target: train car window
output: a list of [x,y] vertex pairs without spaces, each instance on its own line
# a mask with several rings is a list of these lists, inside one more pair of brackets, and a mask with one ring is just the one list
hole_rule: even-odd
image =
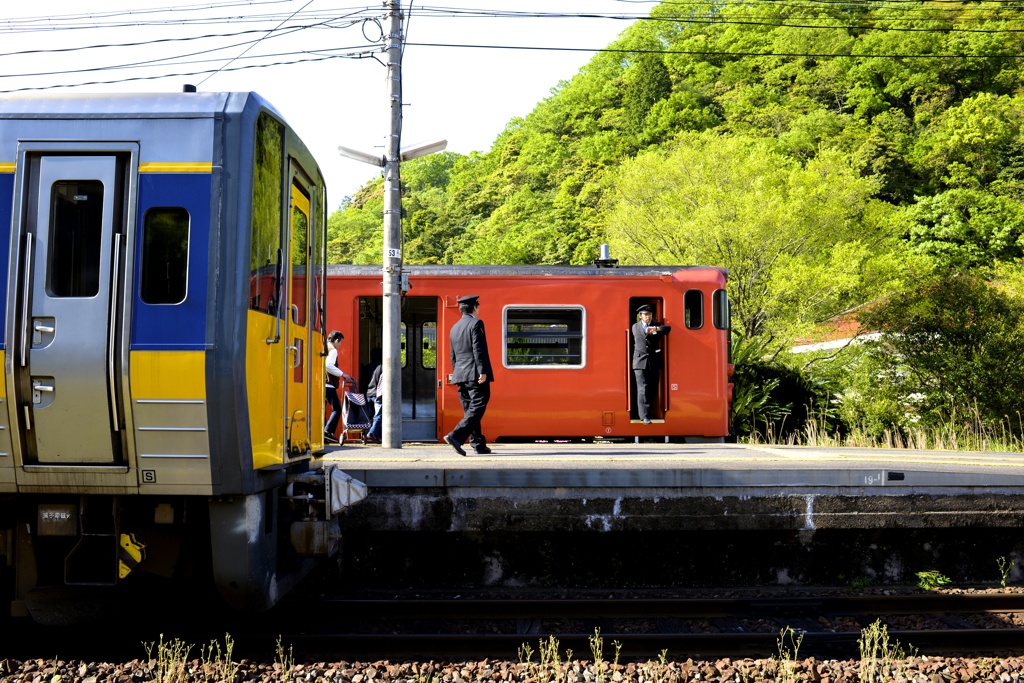
[[281,290],[282,250],[282,218],[283,150],[284,126],[267,114],[261,113],[256,124],[253,197],[252,202],[250,297],[250,309],[274,315],[279,315]]
[[52,297],[90,297],[99,293],[99,285],[104,188],[100,181],[63,180],[53,183],[51,201],[49,292]]
[[422,343],[423,347],[421,357],[421,366],[425,369],[436,369],[437,365],[437,322],[423,322],[422,333]]
[[143,223],[142,250],[140,285],[140,297],[146,304],[177,304],[183,302],[186,297],[190,215],[183,207],[160,207],[150,209],[146,212]]
[[584,307],[553,307],[506,307],[504,311],[504,346],[506,367],[583,367],[585,360]]
[[697,329],[702,328],[704,323],[703,300],[703,293],[699,290],[688,290],[684,296],[684,318],[686,327],[690,329]]
[[730,309],[727,295],[725,289],[718,289],[713,294],[713,324],[718,329],[729,329],[731,324],[730,317]]

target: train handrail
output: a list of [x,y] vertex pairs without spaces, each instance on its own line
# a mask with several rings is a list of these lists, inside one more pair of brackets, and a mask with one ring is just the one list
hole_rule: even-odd
[[29,330],[29,321],[31,314],[29,307],[30,303],[32,260],[32,234],[27,231],[25,235],[23,296],[22,339],[20,361],[21,368],[27,366],[27,357],[28,347],[30,343]]
[[630,343],[632,336],[632,329],[626,329],[626,349],[627,353],[626,374],[625,380],[626,382],[626,409],[628,418],[631,418],[631,412],[633,399],[632,394],[632,383],[631,379],[632,371],[632,356],[630,347]]
[[117,328],[116,322],[117,318],[117,298],[121,244],[121,233],[115,233],[114,240],[111,269],[112,273],[110,284],[110,307],[108,345],[108,389],[114,433],[119,431],[119,412],[117,406],[115,345]]

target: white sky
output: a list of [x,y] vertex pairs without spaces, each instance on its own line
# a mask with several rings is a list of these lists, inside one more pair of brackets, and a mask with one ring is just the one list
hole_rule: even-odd
[[[370,48],[365,36],[375,38],[380,32],[371,20],[343,28],[343,16],[383,17],[382,4],[354,5],[351,0],[219,0],[38,0],[34,2],[4,1],[0,16],[0,90],[190,72],[219,68],[240,55],[259,34],[30,55],[11,55],[22,50],[46,50],[271,29],[331,20],[337,28],[310,28],[279,37],[266,38],[226,68],[257,62],[289,61],[305,57],[296,51],[320,51],[338,47]],[[404,113],[402,147],[445,137],[451,152],[487,151],[510,119],[528,114],[560,80],[570,79],[595,54],[591,52],[449,48],[408,45],[403,60]],[[199,85],[199,91],[256,90],[278,108],[311,149],[326,176],[329,211],[380,171],[336,153],[339,144],[382,155],[389,120],[384,66],[372,59],[331,59],[300,64],[220,72]],[[408,42],[588,48],[604,48],[632,23],[627,19],[570,17],[511,18],[430,16],[427,9],[440,7],[415,1],[406,29]],[[656,0],[454,0],[442,7],[482,10],[630,16],[647,15]],[[179,91],[184,83],[200,84],[206,75],[184,75],[44,91],[53,94],[75,91],[110,92]],[[157,59],[179,62],[137,69],[112,67]],[[199,17],[234,17],[230,22],[195,23]],[[113,22],[127,25],[100,29],[86,27]],[[198,56],[181,56],[214,47],[217,51]],[[46,74],[86,68],[89,72]],[[154,26],[153,21],[162,19],[173,22]],[[23,18],[39,18],[26,25]],[[175,11],[151,12],[172,7]]]

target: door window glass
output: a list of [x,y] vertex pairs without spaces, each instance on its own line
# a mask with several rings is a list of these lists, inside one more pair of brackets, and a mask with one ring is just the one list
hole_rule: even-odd
[[281,247],[283,160],[283,125],[265,113],[261,113],[256,126],[254,184],[253,188],[251,246],[250,301],[251,309],[278,315],[282,261]]
[[144,217],[141,273],[140,278],[140,296],[143,302],[150,304],[179,304],[186,298],[189,231],[189,215],[186,209],[179,207],[163,207],[148,210]]
[[584,363],[584,312],[582,307],[540,307],[536,308],[510,307],[505,310],[504,341],[506,366],[555,367],[582,367]]
[[402,368],[406,367],[407,352],[406,354],[407,346],[407,336],[406,323],[401,321],[400,326],[400,354],[401,366]]
[[53,183],[51,200],[51,220],[49,246],[49,294],[53,297],[90,297],[99,294],[99,285],[103,208],[103,185],[100,181],[64,180]]
[[324,269],[324,233],[323,208],[326,204],[325,187],[321,184],[317,189],[316,197],[319,205],[312,210],[313,222],[310,232],[309,240],[311,249],[310,268],[310,275],[313,281],[310,303],[310,314],[313,318],[312,326],[315,331],[323,333],[325,314],[323,305]]
[[291,271],[291,298],[293,323],[304,327],[306,319],[306,267],[308,224],[308,218],[298,207],[294,207],[292,216]]
[[437,365],[437,322],[425,322],[422,327],[422,347],[421,366],[425,369],[436,369]]

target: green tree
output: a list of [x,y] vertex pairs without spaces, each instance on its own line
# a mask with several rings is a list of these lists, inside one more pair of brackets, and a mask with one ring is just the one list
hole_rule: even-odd
[[1019,388],[1024,380],[1024,364],[1015,361],[1024,355],[1024,301],[1010,292],[978,278],[966,276],[946,276],[919,285],[864,310],[859,318],[864,328],[880,331],[880,339],[870,345],[878,378],[891,387],[891,394],[902,408],[926,424],[973,423],[976,418],[990,425],[1007,421],[1016,429],[1021,423]]
[[656,103],[669,97],[672,92],[672,83],[669,71],[659,54],[644,53],[638,56],[631,68],[627,71],[623,96],[623,106],[629,126],[634,133],[639,134],[644,130],[647,117]]
[[824,320],[862,298],[872,263],[884,255],[889,244],[868,206],[877,184],[851,168],[840,154],[824,153],[804,165],[773,151],[765,141],[703,133],[682,135],[674,151],[646,153],[623,165],[614,181],[615,194],[608,214],[607,235],[620,257],[629,262],[669,264],[714,264],[729,268],[733,323],[750,338],[762,334],[790,334],[792,325],[803,326]]

